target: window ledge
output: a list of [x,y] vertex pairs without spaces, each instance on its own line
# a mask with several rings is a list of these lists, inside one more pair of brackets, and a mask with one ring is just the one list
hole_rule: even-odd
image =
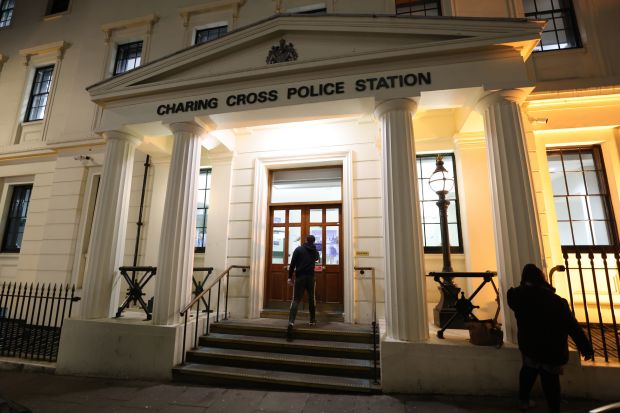
[[28,65],[31,58],[33,56],[48,54],[55,54],[59,58],[61,58],[65,50],[68,48],[69,44],[64,41],[59,41],[55,42],[52,42],[29,48],[19,50],[19,54],[25,58],[25,64]]
[[589,52],[586,46],[581,46],[583,47],[564,49],[551,50],[547,51],[533,52],[532,55],[535,59],[539,56],[549,56],[553,57],[559,55],[567,56],[576,55],[585,55]]
[[52,14],[46,15],[43,17],[43,21],[51,21],[59,19],[63,17],[64,16],[69,14],[69,13],[68,9],[67,11],[60,12]]

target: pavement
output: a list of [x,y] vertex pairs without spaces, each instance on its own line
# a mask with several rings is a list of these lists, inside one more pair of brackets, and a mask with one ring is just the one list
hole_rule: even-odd
[[[19,412],[19,404],[34,413],[91,412],[119,413],[152,411],[157,412],[191,413],[210,412],[237,413],[254,412],[311,413],[350,412],[409,413],[518,412],[516,401],[508,397],[472,396],[362,395],[352,395],[288,392],[187,385],[183,383],[157,382],[66,376],[61,376],[47,373],[23,371],[0,371],[0,399],[15,402],[14,410],[9,409],[0,401],[0,413]],[[568,400],[563,403],[562,412],[586,412],[605,403],[588,400]],[[537,399],[538,406],[528,412],[537,413],[546,411],[544,400]]]

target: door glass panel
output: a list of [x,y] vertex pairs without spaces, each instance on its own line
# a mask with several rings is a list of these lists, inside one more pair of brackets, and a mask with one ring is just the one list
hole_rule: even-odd
[[310,229],[310,234],[314,235],[315,237],[315,244],[320,256],[320,261],[322,264],[323,260],[323,243],[322,230],[322,226],[311,226]]
[[337,208],[330,208],[326,209],[326,222],[339,222],[339,209]]
[[273,234],[272,257],[272,264],[284,264],[284,254],[285,228],[276,227],[278,228],[273,228]]
[[311,209],[310,212],[310,222],[313,223],[322,223],[322,209]]
[[285,223],[286,215],[286,210],[274,210],[273,221],[273,223],[278,224]]
[[339,226],[326,226],[326,264],[331,265],[339,265]]
[[288,228],[289,232],[288,243],[288,255],[286,263],[289,264],[291,258],[294,251],[301,243],[301,227],[296,226]]
[[342,167],[326,168],[274,171],[272,175],[271,198],[271,203],[315,202],[334,201],[340,201],[342,198]]
[[300,209],[297,209],[293,210],[289,210],[289,223],[301,223],[301,211]]

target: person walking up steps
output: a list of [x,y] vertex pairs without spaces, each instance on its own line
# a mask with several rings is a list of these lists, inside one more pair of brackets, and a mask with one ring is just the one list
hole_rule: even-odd
[[[315,280],[314,268],[316,263],[320,257],[315,245],[315,237],[312,235],[307,235],[305,243],[294,250],[289,266],[288,281],[289,286],[294,286],[294,292],[289,315],[289,320],[286,333],[286,337],[287,341],[293,341],[293,328],[298,309],[299,302],[303,297],[304,291],[307,291],[308,297],[310,316],[310,326],[316,325]],[[295,272],[295,279],[293,283],[293,275]]]

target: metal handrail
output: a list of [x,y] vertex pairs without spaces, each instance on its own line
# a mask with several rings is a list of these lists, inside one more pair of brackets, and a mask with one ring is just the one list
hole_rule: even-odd
[[[202,301],[206,303],[207,322],[206,323],[205,334],[208,334],[211,309],[211,290],[217,282],[217,299],[216,322],[219,322],[219,312],[221,297],[221,283],[223,278],[226,277],[225,309],[224,314],[224,319],[228,318],[228,303],[229,287],[230,271],[233,269],[240,269],[244,272],[251,267],[248,266],[232,265],[225,270],[213,279],[210,286],[204,289],[192,299],[188,305],[184,307],[180,314],[184,319],[183,342],[182,363],[185,363],[186,351],[186,345],[187,327],[189,310],[196,305],[196,322],[194,334],[194,341],[193,348],[197,348],[198,338],[198,329],[200,310],[200,302]],[[209,267],[198,267],[193,269],[194,272],[199,271],[209,271],[213,269]],[[208,298],[205,302],[204,298],[208,293]]]
[[377,321],[376,298],[376,288],[375,267],[354,267],[354,270],[359,272],[363,276],[366,270],[371,272],[372,294],[372,325],[373,347],[373,369],[374,383],[377,384],[379,383],[378,370],[378,362],[377,351],[378,347],[377,338],[378,328]]

